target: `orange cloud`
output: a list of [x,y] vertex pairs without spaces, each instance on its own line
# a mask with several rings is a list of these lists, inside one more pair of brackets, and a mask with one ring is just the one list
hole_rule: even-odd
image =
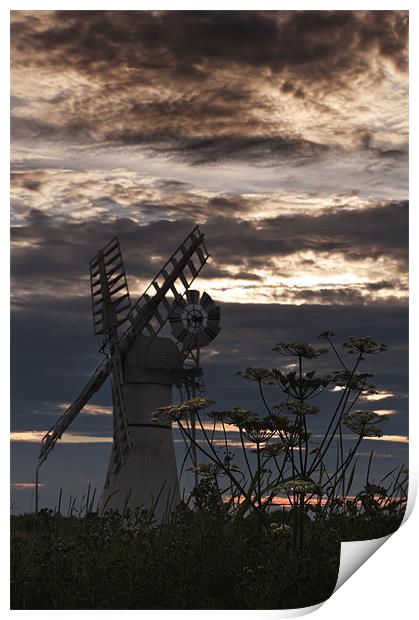
[[369,440],[378,441],[384,441],[398,443],[409,443],[409,437],[405,435],[384,435],[381,437],[366,437],[365,439]]
[[[88,444],[111,443],[113,441],[112,437],[108,437],[85,435],[68,432],[63,435],[60,441],[61,444]],[[40,443],[45,435],[47,431],[19,431],[10,433],[11,441],[14,442]]]
[[[11,488],[17,490],[35,489],[37,485],[33,482],[21,482],[19,483],[11,483]],[[44,483],[38,483],[38,487],[44,487],[47,485]]]

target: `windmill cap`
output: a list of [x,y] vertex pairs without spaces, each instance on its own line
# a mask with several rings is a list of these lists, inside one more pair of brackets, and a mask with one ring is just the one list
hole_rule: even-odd
[[183,363],[183,356],[174,342],[170,338],[157,337],[153,339],[140,335],[135,338],[124,358],[124,369],[126,381],[159,383],[176,384],[181,376]]

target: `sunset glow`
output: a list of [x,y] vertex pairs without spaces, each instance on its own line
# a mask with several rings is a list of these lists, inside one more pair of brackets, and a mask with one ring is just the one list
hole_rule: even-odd
[[[199,224],[210,256],[192,286],[209,294],[220,307],[220,334],[200,352],[206,394],[220,410],[240,405],[266,415],[256,384],[244,381],[237,372],[249,367],[279,367],[285,372],[298,372],[298,358],[278,354],[272,347],[279,341],[305,341],[330,348],[327,355],[304,361],[304,371],[321,376],[349,367],[355,359],[341,347],[345,338],[370,336],[389,346],[384,354],[361,360],[357,373],[369,373],[377,392],[358,397],[354,408],[378,410],[383,437],[365,445],[379,455],[404,461],[407,457],[408,150],[408,11],[242,11],[17,10],[11,12],[11,166],[12,450],[16,465],[15,483],[30,479],[43,436],[75,400],[103,358],[103,336],[94,337],[89,264],[96,253],[118,235],[132,305],[136,302],[184,238]],[[72,466],[46,469],[50,478],[44,494],[52,504],[55,487],[94,475],[102,485],[113,435],[112,389],[107,383],[90,400],[61,438],[51,459],[56,458],[62,444]],[[312,440],[319,446],[341,392],[329,384],[320,398],[319,414],[311,417]],[[204,417],[204,430],[214,433],[215,447],[223,451],[223,428]],[[228,427],[226,432],[232,451],[242,453],[238,430]],[[334,331],[339,360],[328,342],[317,339],[326,330]],[[268,387],[268,405],[284,401],[276,386]],[[182,462],[183,440],[177,430],[174,435],[179,470]],[[344,428],[345,447],[352,448],[358,436]],[[173,338],[167,322],[159,335]],[[182,399],[174,384],[172,401]],[[384,477],[384,457],[377,466]],[[361,456],[361,470],[369,457]],[[173,290],[166,297],[173,304]]]

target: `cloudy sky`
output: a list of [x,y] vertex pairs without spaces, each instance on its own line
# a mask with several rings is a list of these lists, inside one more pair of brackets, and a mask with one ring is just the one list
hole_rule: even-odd
[[[338,337],[370,335],[389,344],[389,351],[369,366],[383,392],[374,407],[390,413],[385,439],[374,443],[378,469],[384,472],[407,459],[407,287],[408,135],[407,12],[303,11],[248,12],[16,11],[12,12],[12,493],[18,510],[29,509],[39,439],[74,398],[100,360],[91,326],[88,263],[97,250],[118,233],[134,299],[196,223],[201,224],[212,259],[203,272],[198,285],[221,304],[223,330],[205,354],[208,394],[222,407],[236,404],[257,406],[255,394],[235,374],[241,367],[279,363],[270,349],[277,340],[315,340],[320,332],[332,328]],[[60,487],[80,495],[86,482],[101,486],[110,447],[109,390],[102,390],[43,468],[43,500],[53,503]],[[337,369],[331,357],[328,369]]]

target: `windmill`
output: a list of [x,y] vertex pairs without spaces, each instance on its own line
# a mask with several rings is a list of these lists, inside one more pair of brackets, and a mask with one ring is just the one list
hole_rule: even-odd
[[[154,506],[156,519],[161,520],[164,513],[180,500],[171,425],[158,423],[152,420],[151,414],[156,408],[172,403],[172,385],[184,386],[189,396],[196,394],[202,374],[199,364],[199,349],[219,333],[219,310],[205,292],[199,304],[199,293],[189,289],[209,257],[204,241],[204,235],[196,226],[165,264],[135,304],[131,302],[119,241],[116,237],[96,254],[90,263],[90,278],[94,333],[103,337],[102,351],[104,358],[76,399],[43,438],[38,460],[36,482],[39,469],[64,433],[91,398],[109,378],[111,383],[113,408],[113,444],[105,484],[100,503],[102,510],[111,509],[122,511],[125,507]],[[158,335],[169,319],[177,341]],[[187,327],[179,331],[186,317]]]

